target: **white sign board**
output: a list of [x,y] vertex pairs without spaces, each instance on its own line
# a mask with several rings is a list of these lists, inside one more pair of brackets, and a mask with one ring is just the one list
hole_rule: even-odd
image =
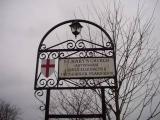
[[59,59],[59,68],[58,73],[59,79],[66,79],[68,78],[72,79],[89,78],[101,78],[114,77],[115,75],[114,61],[113,58],[104,58],[97,57],[99,58],[67,58]]

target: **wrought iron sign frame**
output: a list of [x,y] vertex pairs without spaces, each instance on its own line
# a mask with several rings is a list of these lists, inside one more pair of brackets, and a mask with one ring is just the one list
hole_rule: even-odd
[[[35,91],[35,97],[41,101],[42,105],[43,104],[40,108],[41,110],[45,110],[45,120],[47,120],[50,118],[103,118],[103,120],[106,120],[106,116],[105,93],[105,88],[112,89],[116,89],[116,84],[117,80],[116,75],[117,77],[116,66],[116,57],[113,43],[110,36],[109,35],[103,28],[96,24],[90,21],[78,19],[73,19],[75,20],[68,20],[56,25],[47,32],[42,39],[39,45],[37,56],[36,70],[34,87]],[[72,80],[69,78],[61,79],[57,78],[56,80],[49,77],[48,79],[43,77],[42,79],[42,74],[39,69],[40,65],[40,60],[51,58],[57,60],[67,58],[77,58],[78,55],[78,58],[109,58],[113,59],[114,63],[114,76],[98,77],[72,78]],[[59,115],[49,114],[50,93],[51,90],[55,90],[56,89],[60,89],[64,90],[71,89],[100,89],[101,91],[102,107],[102,114],[93,114],[73,115]],[[108,41],[103,45],[98,44],[93,42],[82,39],[76,40],[67,40],[58,44],[51,46],[47,48],[44,42],[48,35],[54,30],[62,25],[75,22],[75,21],[79,23],[86,23],[94,26],[99,29],[105,34],[108,39]],[[45,103],[41,100],[40,99],[40,97],[44,95],[44,94],[45,89],[46,91],[46,103]],[[62,45],[66,47],[61,49],[57,49],[57,47]],[[65,85],[65,81],[66,82],[70,84],[69,86]],[[90,47],[90,46],[94,46],[95,47]]]

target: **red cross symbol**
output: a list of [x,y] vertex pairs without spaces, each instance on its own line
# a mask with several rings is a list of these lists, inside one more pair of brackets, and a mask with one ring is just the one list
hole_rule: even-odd
[[44,76],[48,78],[53,72],[54,68],[55,68],[55,64],[53,59],[44,59],[43,61],[42,59],[41,71],[44,75]]

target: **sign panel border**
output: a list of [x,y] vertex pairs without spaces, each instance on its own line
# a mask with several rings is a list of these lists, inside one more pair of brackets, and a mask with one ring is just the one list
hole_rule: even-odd
[[79,77],[60,77],[59,73],[60,75],[60,70],[59,72],[60,68],[60,59],[67,59],[65,60],[70,59],[87,59],[98,58],[113,59],[113,64],[115,64],[114,62],[114,58],[112,57],[71,57],[69,58],[59,58],[58,61],[58,80],[73,79],[73,80],[76,79],[95,79],[110,78],[115,78],[115,66],[113,65],[113,68],[114,72],[113,70],[114,74],[113,72],[114,75],[99,76],[97,74],[96,78],[95,76],[89,76],[83,77],[85,76],[81,77],[83,76]]

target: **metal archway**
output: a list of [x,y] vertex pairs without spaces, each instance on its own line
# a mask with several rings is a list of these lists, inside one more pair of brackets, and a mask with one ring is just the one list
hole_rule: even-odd
[[[116,75],[117,77],[116,66],[116,57],[114,49],[114,45],[111,38],[107,32],[100,26],[95,23],[92,22],[87,20],[77,19],[73,19],[75,20],[70,20],[62,22],[58,24],[53,27],[45,34],[40,42],[38,49],[37,56],[36,70],[35,79],[34,89],[36,90],[35,93],[36,98],[43,96],[43,90],[46,90],[46,104],[43,103],[45,108],[45,120],[47,120],[50,118],[103,118],[103,120],[106,120],[106,116],[105,111],[106,111],[105,100],[105,88],[111,89],[115,89],[117,84],[113,84],[117,81]],[[63,59],[70,59],[75,54],[80,54],[85,52],[86,56],[80,57],[82,60],[86,59],[90,60],[91,59],[96,59],[94,60],[100,59],[112,61],[112,66],[115,72],[110,75],[109,76],[106,72],[104,76],[87,76],[77,77],[76,76],[76,80],[80,80],[80,82],[72,82],[68,79],[75,79],[74,77],[65,77],[60,79],[60,77],[59,76],[57,80],[50,78],[49,79],[41,78],[41,73],[40,69],[41,65],[39,60],[51,58],[49,57],[51,56],[59,61]],[[101,91],[102,105],[102,114],[93,114],[73,115],[54,115],[49,114],[50,93],[51,92],[49,91],[54,89],[100,89]],[[94,26],[99,29],[105,34],[109,41],[106,43],[106,47],[83,39],[81,39],[77,41],[71,40],[67,40],[58,44],[52,46],[48,48],[44,47],[44,42],[48,35],[52,32],[57,28],[63,25],[74,22],[74,21],[82,23],[86,23]],[[59,86],[62,85],[61,81],[64,81],[70,83],[75,86],[68,87],[64,86]],[[62,45],[62,44],[67,46],[66,48],[56,49],[57,46]],[[90,48],[85,46],[86,44],[90,44],[96,46],[95,48]],[[97,84],[97,83],[92,84],[95,80],[96,79],[102,79],[102,81]],[[102,84],[109,81],[109,85],[102,86]],[[87,53],[92,53],[91,56],[86,55],[89,54]],[[99,56],[101,57],[97,57],[97,54],[101,55]],[[85,82],[85,85],[81,84]],[[65,56],[66,51],[67,55]],[[58,67],[58,71],[59,73],[59,69]],[[76,59],[76,57],[73,58]]]

